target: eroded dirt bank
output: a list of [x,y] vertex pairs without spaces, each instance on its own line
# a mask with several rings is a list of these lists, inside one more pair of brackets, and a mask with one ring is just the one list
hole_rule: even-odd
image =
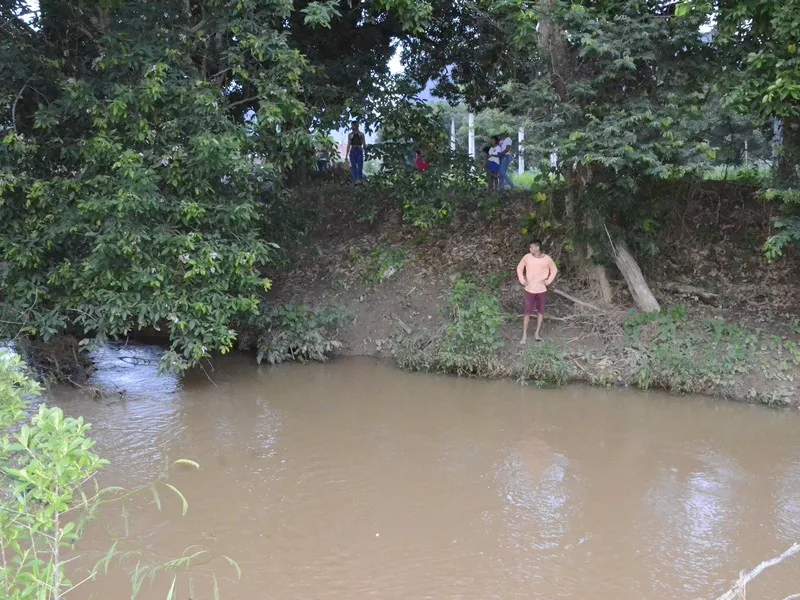
[[[557,229],[531,231],[538,205],[534,193],[523,191],[505,199],[490,220],[477,213],[456,214],[449,227],[422,232],[403,223],[401,212],[386,201],[371,224],[362,222],[346,188],[334,187],[311,190],[307,200],[323,217],[311,243],[293,257],[291,266],[276,282],[271,302],[319,307],[334,305],[350,314],[349,324],[335,333],[345,354],[396,358],[403,367],[488,376],[510,376],[542,383],[587,382],[593,384],[662,388],[677,393],[703,393],[776,405],[800,405],[796,381],[800,374],[800,313],[794,293],[800,272],[796,256],[767,264],[760,251],[772,218],[767,207],[732,185],[707,182],[675,201],[674,216],[658,232],[651,257],[640,257],[641,265],[663,309],[656,319],[637,314],[620,274],[610,269],[615,299],[612,306],[600,305],[592,282],[564,267],[554,289],[598,307],[598,311],[551,293],[543,345],[519,346],[521,293],[513,271],[532,234],[543,236],[548,251],[560,265],[564,263],[564,239]],[[446,340],[481,327],[481,306],[495,298],[504,317],[498,328],[500,346],[471,357],[462,345],[459,358],[441,359]],[[477,313],[460,310],[453,302],[454,285],[472,281]],[[474,320],[458,322],[458,314],[467,314]]]

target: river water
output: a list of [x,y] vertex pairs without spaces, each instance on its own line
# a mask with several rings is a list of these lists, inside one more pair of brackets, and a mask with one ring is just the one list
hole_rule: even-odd
[[[94,400],[75,391],[57,390],[55,403],[93,423],[98,451],[111,461],[100,483],[131,487],[153,481],[166,466],[181,457],[199,462],[200,468],[170,466],[168,479],[189,501],[185,517],[178,497],[161,484],[161,512],[150,494],[134,497],[129,506],[129,537],[118,545],[144,554],[81,586],[72,598],[130,599],[130,571],[139,559],[168,560],[202,549],[206,551],[188,573],[178,576],[178,598],[202,598],[213,598],[212,576],[216,574],[222,599],[451,599],[455,600],[587,598],[617,600],[717,598],[738,575],[800,540],[800,414],[722,402],[580,387],[546,391],[516,384],[408,374],[369,360],[349,360],[327,365],[256,367],[248,357],[233,357],[183,382],[155,375],[154,354],[143,347],[105,353],[95,384],[127,391],[123,399]],[[781,599],[800,590],[800,556],[764,573],[748,588],[748,598]],[[78,548],[83,566],[98,560],[123,528],[120,510],[111,505]],[[165,598],[172,577],[160,576],[142,588],[139,598]],[[242,571],[240,580],[225,556],[235,558]],[[74,579],[79,579],[84,567],[73,564]]]

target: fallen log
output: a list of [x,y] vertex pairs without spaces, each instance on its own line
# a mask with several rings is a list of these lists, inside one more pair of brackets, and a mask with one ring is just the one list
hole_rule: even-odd
[[602,312],[602,310],[596,306],[590,303],[576,298],[560,290],[556,289],[548,290],[574,303],[594,310],[598,312]]
[[637,307],[643,312],[648,313],[660,311],[660,306],[649,287],[635,258],[624,243],[618,242],[613,246],[615,262],[626,281],[629,290]]
[[397,323],[403,330],[407,335],[411,335],[412,333],[412,329],[406,324],[396,315],[391,315],[394,317]]
[[682,294],[694,296],[709,304],[715,304],[720,294],[718,294],[689,285],[675,282],[667,282],[659,284],[662,289]]

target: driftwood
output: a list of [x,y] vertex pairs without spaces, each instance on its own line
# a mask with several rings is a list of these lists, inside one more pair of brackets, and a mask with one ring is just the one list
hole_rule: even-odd
[[393,315],[398,325],[404,330],[407,335],[411,335],[412,333],[412,329],[400,319],[397,315]]
[[[734,600],[745,597],[745,591],[748,584],[765,570],[778,564],[800,552],[800,543],[795,543],[781,555],[772,559],[764,561],[752,570],[746,573],[742,572],[739,578],[730,590],[716,599],[718,600]],[[786,600],[799,597],[796,593],[794,596],[789,596]]]
[[689,285],[673,282],[660,283],[660,287],[666,290],[697,297],[708,304],[714,304],[719,296],[718,294],[711,292]]
[[574,303],[594,310],[598,312],[602,312],[600,308],[590,303],[576,298],[560,290],[556,289],[550,289],[551,292],[567,299]]

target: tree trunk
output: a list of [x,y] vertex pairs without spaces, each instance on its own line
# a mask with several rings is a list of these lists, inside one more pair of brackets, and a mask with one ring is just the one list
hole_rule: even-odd
[[[557,8],[557,0],[540,0],[538,7],[538,34],[537,45],[541,56],[546,62],[551,85],[562,102],[569,101],[568,82],[574,61],[565,33],[552,18]],[[576,233],[586,229],[586,214],[583,197],[587,186],[595,174],[595,167],[591,164],[576,163],[564,163],[564,174],[567,185],[565,204],[565,216],[569,229]],[[579,270],[586,272],[588,276],[598,284],[601,298],[605,304],[611,304],[613,300],[611,288],[604,265],[589,265],[588,260],[594,255],[591,246],[587,244],[571,253],[570,260]],[[635,269],[658,310],[658,305],[643,278],[636,262],[630,257]]]
[[616,264],[625,279],[634,301],[639,310],[647,313],[660,311],[660,307],[650,288],[645,279],[637,262],[624,243],[620,242],[614,244],[613,250]]
[[[588,268],[592,277],[598,285],[603,303],[610,305],[613,301],[613,295],[611,286],[604,265],[600,264],[595,264]],[[594,254],[591,245],[587,245],[587,255],[590,260]]]
[[539,4],[538,19],[538,35],[537,44],[540,54],[547,63],[552,86],[562,101],[566,100],[568,96],[566,76],[570,72],[571,55],[565,34],[558,25],[553,22],[552,17],[556,10],[557,6],[556,0],[541,0]]
[[800,121],[785,119],[783,123],[781,147],[779,148],[777,174],[780,182],[786,185],[792,185],[797,183],[798,179],[798,175],[797,170],[800,165]]
[[[565,197],[565,219],[569,229],[577,234],[586,229],[587,225],[586,219],[579,219],[577,214],[576,203],[582,204],[586,188],[593,175],[592,165],[577,165],[575,166],[567,166],[564,173],[567,186]],[[587,279],[596,281],[603,304],[610,305],[614,301],[611,286],[604,266],[599,264],[591,264],[594,251],[590,244],[574,247],[569,256],[570,264],[583,273]]]

